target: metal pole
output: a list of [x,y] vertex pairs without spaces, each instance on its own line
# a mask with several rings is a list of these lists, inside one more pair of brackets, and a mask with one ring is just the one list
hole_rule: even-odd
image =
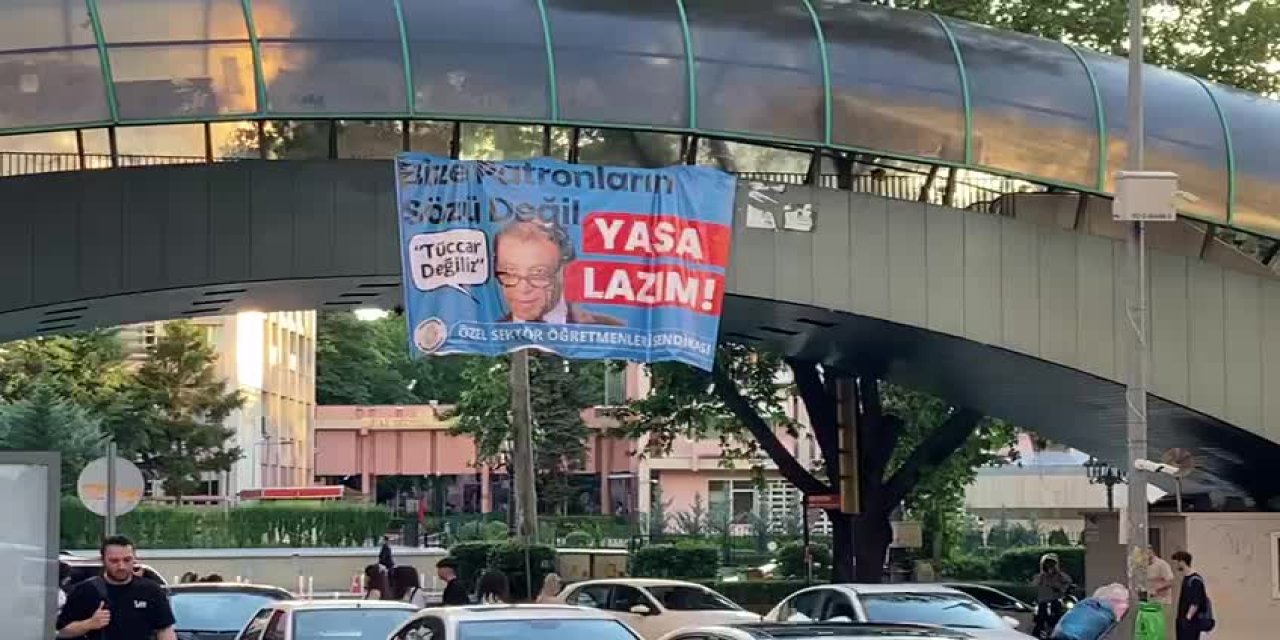
[[[1136,462],[1147,457],[1147,367],[1148,361],[1146,335],[1147,309],[1145,231],[1144,222],[1133,222],[1127,238],[1127,275],[1128,279],[1127,316],[1130,329],[1128,375],[1126,394],[1128,463],[1127,544],[1127,579],[1133,611],[1140,599],[1145,597],[1146,581],[1145,551],[1148,544],[1147,474],[1137,468]],[[1128,168],[1133,171],[1144,170],[1143,62],[1143,0],[1129,0],[1130,44],[1128,78]]]
[[105,533],[108,538],[117,534],[117,508],[116,504],[117,484],[116,462],[117,452],[117,446],[113,440],[109,440],[106,447],[107,471],[107,487]]

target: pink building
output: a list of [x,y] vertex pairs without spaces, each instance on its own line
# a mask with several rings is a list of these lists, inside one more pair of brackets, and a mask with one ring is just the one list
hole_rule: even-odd
[[[375,491],[380,501],[391,499],[416,483],[425,487],[429,511],[436,512],[478,512],[505,511],[510,489],[506,474],[476,463],[476,448],[470,437],[450,435],[451,422],[444,417],[452,407],[432,405],[409,406],[321,406],[316,408],[315,435],[315,476],[319,484],[343,484],[371,496]],[[620,508],[633,509],[635,469],[634,442],[611,437],[608,432],[613,423],[590,410],[583,415],[593,433],[588,444],[587,465],[575,480],[592,503],[576,505],[583,513],[612,513]]]

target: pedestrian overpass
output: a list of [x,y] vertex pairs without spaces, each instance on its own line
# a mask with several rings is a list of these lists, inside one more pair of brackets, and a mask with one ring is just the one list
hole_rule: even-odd
[[[1107,216],[1112,171],[1123,164],[1125,62],[1069,46],[918,13],[832,0],[610,0],[339,0],[25,1],[0,7],[0,82],[0,147],[0,338],[9,339],[137,321],[261,310],[390,306],[398,302],[399,263],[389,157],[404,148],[491,159],[550,153],[578,161],[624,164],[709,163],[743,173],[723,331],[724,336],[841,367],[882,367],[890,379],[927,389],[1115,462],[1123,459],[1123,309],[1121,232]],[[1148,168],[1177,171],[1192,198],[1179,222],[1152,227],[1152,451],[1191,446],[1202,462],[1201,485],[1280,509],[1280,395],[1280,286],[1274,268],[1280,237],[1280,166],[1270,155],[1280,143],[1280,103],[1153,67],[1148,74]],[[785,222],[812,212],[812,227]]]

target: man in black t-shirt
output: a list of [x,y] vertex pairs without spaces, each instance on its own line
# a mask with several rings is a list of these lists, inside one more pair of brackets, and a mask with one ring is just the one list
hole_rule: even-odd
[[112,536],[103,541],[100,551],[103,567],[102,575],[82,582],[73,588],[57,618],[58,637],[64,639],[109,640],[175,640],[174,619],[167,595],[162,586],[151,580],[137,577],[135,573],[135,551],[133,543],[125,536]]
[[445,558],[437,563],[437,576],[446,583],[442,598],[442,605],[447,606],[464,606],[470,604],[470,599],[463,583],[457,576],[457,562],[450,558]]
[[1179,551],[1172,556],[1174,568],[1183,576],[1177,611],[1175,627],[1177,640],[1199,640],[1204,632],[1213,631],[1214,619],[1204,579],[1192,569],[1192,555],[1185,551]]

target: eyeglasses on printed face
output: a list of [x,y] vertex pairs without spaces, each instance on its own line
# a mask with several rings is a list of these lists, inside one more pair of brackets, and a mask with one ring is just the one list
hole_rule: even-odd
[[535,288],[542,289],[548,288],[553,284],[555,279],[553,274],[544,274],[540,273],[536,274],[524,275],[508,271],[497,271],[496,276],[499,282],[503,287],[508,288],[515,287],[522,281]]

